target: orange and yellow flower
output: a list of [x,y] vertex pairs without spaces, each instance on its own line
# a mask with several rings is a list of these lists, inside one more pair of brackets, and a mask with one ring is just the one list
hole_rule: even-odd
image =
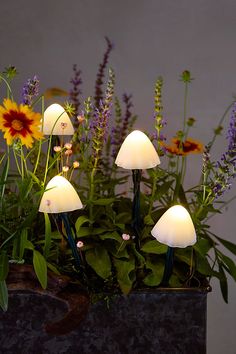
[[175,155],[184,156],[195,153],[202,153],[203,151],[203,144],[200,142],[196,140],[189,138],[188,137],[185,141],[181,142],[181,140],[177,138],[173,138],[172,141],[172,145],[164,145],[165,149],[170,153]]
[[29,106],[21,104],[19,105],[15,102],[9,99],[4,99],[2,107],[0,104],[0,128],[4,133],[4,137],[6,140],[8,145],[12,144],[14,140],[20,139],[21,143],[27,147],[31,149],[34,139],[38,140],[42,139],[43,135],[41,131],[40,132],[41,127],[40,122],[41,114],[33,112]]

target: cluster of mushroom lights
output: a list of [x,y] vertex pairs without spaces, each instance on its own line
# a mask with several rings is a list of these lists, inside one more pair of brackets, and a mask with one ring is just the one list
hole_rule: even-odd
[[[144,133],[136,129],[128,135],[121,146],[115,161],[116,165],[125,169],[132,170],[133,182],[132,226],[135,237],[136,247],[140,248],[140,232],[142,225],[142,220],[140,214],[140,186],[142,170],[156,167],[160,162],[159,157],[152,143]],[[153,228],[151,234],[160,242],[168,246],[162,285],[167,286],[173,269],[173,255],[175,247],[183,248],[192,245],[196,242],[196,235],[193,223],[189,213],[182,205],[174,205],[165,212]],[[59,175],[52,178],[47,185],[40,204],[39,211],[45,213],[56,214],[63,223],[77,268],[81,267],[81,261],[71,229],[67,213],[74,210],[80,209],[83,207],[79,196],[70,182],[65,178]],[[53,104],[47,108],[44,114],[43,127],[44,134],[49,135],[72,135],[74,132],[73,126],[68,115],[61,106],[57,104]]]

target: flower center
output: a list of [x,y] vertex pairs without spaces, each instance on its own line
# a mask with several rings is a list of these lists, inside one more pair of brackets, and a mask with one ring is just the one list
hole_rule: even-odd
[[12,127],[13,129],[18,131],[22,130],[23,126],[23,124],[20,120],[14,119],[12,122]]

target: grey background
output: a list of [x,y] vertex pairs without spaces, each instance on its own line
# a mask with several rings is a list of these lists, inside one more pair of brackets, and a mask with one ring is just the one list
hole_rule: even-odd
[[[37,73],[41,81],[41,90],[53,86],[69,89],[72,64],[76,62],[83,72],[83,97],[94,94],[94,83],[98,65],[102,57],[105,47],[104,36],[108,35],[115,45],[110,62],[116,73],[116,92],[118,96],[125,92],[132,93],[135,111],[140,116],[136,128],[152,130],[153,94],[155,80],[161,74],[164,78],[164,110],[168,125],[166,133],[170,138],[181,126],[183,111],[183,86],[179,80],[180,73],[186,69],[190,70],[195,79],[191,85],[190,100],[188,107],[188,115],[197,118],[197,123],[192,133],[192,137],[197,137],[206,143],[211,139],[213,129],[236,91],[235,74],[235,60],[236,0],[181,0],[177,1],[163,0],[122,0],[118,1],[98,0],[41,1],[17,0],[1,2],[0,41],[1,70],[9,64],[15,65],[20,73],[14,89],[19,90],[26,79]],[[236,284],[230,280],[229,305],[224,304],[217,283],[213,282],[213,291],[208,300],[208,354],[236,354]],[[235,202],[221,215],[211,221],[213,230],[223,237],[236,242]],[[196,182],[201,170],[201,160],[194,156],[188,171],[188,184]],[[212,156],[218,158],[226,145],[223,134]],[[230,198],[236,191],[233,187],[226,197]]]

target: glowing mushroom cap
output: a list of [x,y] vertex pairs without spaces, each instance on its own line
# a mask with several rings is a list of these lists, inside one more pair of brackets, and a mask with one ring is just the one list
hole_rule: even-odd
[[191,218],[189,213],[183,206],[179,205],[175,205],[167,210],[161,217],[156,224],[152,230],[151,233],[158,241],[171,247],[175,247],[184,248],[188,246],[192,245],[196,243],[196,235],[194,226]]
[[142,132],[138,130],[135,130],[128,135],[121,146],[115,161],[117,165],[125,169],[145,169],[152,168],[161,163],[158,155],[153,145],[147,136]]
[[68,115],[62,106],[56,103],[54,103],[47,108],[44,113],[43,128],[43,133],[46,135],[73,135],[74,133],[74,129],[70,119]]
[[69,181],[65,178],[61,176],[56,176],[51,179],[47,185],[40,204],[39,211],[47,213],[59,213],[71,211],[83,208],[80,198],[74,188]]

